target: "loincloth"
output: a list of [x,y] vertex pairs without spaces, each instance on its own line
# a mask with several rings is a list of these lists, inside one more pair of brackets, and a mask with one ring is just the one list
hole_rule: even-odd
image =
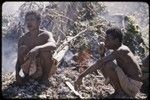
[[[32,78],[36,79],[42,76],[43,72],[42,66],[41,63],[41,59],[38,55],[37,57],[33,59],[29,58],[25,61],[26,62],[22,64],[21,67],[23,71],[24,74],[27,75],[28,75]],[[57,68],[56,66],[57,64],[57,60],[53,58],[51,58],[50,62],[52,62],[52,64],[48,66],[51,67],[49,73],[49,77],[53,74],[54,74]]]
[[116,67],[116,69],[115,69],[119,79],[120,84],[125,93],[132,97],[135,97],[137,93],[139,93],[140,90],[143,83],[139,81],[134,80],[126,76],[125,74],[120,67]]
[[22,68],[24,74],[27,75],[28,75],[35,79],[41,76],[42,74],[42,66],[41,68],[39,61],[41,60],[39,58],[35,58],[33,59],[29,58],[24,62],[25,63],[21,65],[21,69]]

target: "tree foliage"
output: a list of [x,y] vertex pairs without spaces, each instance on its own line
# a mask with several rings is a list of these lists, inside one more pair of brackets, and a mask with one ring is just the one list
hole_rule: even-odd
[[[34,10],[35,10],[41,13],[42,19],[40,27],[47,30],[52,32],[54,35],[55,40],[56,40],[58,45],[60,45],[64,39],[68,36],[74,36],[78,34],[81,31],[85,29],[90,26],[94,26],[92,30],[80,36],[75,40],[71,42],[71,46],[75,46],[73,47],[81,50],[85,48],[88,48],[93,49],[92,45],[97,45],[98,47],[98,41],[103,41],[105,34],[104,34],[107,29],[113,25],[107,20],[102,17],[101,16],[102,13],[106,12],[106,7],[103,2],[63,2],[65,3],[57,2],[47,2],[47,4],[45,4],[41,2],[25,2],[20,6],[19,11],[18,10],[19,15],[16,19],[12,16],[8,16],[10,17],[3,16],[2,21],[2,25],[3,37],[7,39],[12,40],[17,43],[19,37],[23,34],[26,33],[27,30],[24,23],[24,17],[27,11]],[[136,24],[131,18],[127,16],[126,21],[128,23],[126,26],[126,30],[124,38],[124,42],[134,53],[139,55],[143,55],[148,48],[149,48],[148,45],[144,45],[145,41],[143,42],[142,34],[139,25]],[[145,4],[141,4],[141,9],[143,9],[146,7]],[[149,34],[147,33],[145,32],[145,34]]]
[[146,46],[144,42],[142,36],[142,32],[141,34],[139,25],[137,25],[133,16],[127,16],[125,20],[127,21],[126,30],[124,34],[124,39],[123,43],[129,47],[133,53],[137,55],[144,56],[146,50]]

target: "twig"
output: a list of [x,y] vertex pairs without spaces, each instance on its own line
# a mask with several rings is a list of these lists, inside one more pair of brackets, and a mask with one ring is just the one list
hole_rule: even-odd
[[82,99],[83,99],[85,98],[81,96],[83,95],[78,94],[80,93],[74,89],[74,86],[69,82],[67,81],[65,82],[68,87],[72,90],[75,95]]

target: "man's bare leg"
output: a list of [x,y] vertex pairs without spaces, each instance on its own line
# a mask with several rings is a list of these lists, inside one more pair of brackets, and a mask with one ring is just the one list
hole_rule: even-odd
[[110,83],[113,87],[115,90],[114,96],[115,95],[117,94],[118,95],[123,93],[122,88],[121,88],[117,74],[115,71],[115,67],[117,67],[117,65],[116,64],[112,62],[107,62],[109,63],[105,64],[105,66],[103,66],[101,70],[105,78],[109,77],[108,78],[110,79]]
[[[18,53],[20,60],[21,58],[21,63],[25,62],[24,61],[24,58],[25,54],[28,49],[29,48],[25,45],[23,45],[18,48],[19,54]],[[25,83],[28,79],[29,75],[23,71],[24,75],[25,76],[21,78],[21,82],[22,84]],[[20,67],[21,67],[21,66],[20,65]]]
[[57,61],[55,59],[51,59],[52,64],[51,67],[49,74],[49,78],[50,77],[54,74],[56,73],[57,68],[56,64],[57,66]]
[[40,79],[42,83],[46,83],[46,85],[49,81],[48,79],[50,74],[51,75],[52,75],[51,70],[55,71],[53,72],[54,74],[56,70],[53,70],[52,67],[53,62],[52,61],[52,57],[50,53],[51,52],[40,52],[40,58],[41,60],[40,61],[42,69],[42,74],[41,79]]

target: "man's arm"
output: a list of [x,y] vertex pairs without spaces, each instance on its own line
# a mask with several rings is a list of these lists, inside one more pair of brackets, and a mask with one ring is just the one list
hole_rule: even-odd
[[106,63],[110,61],[113,61],[115,58],[116,52],[112,52],[111,54],[105,57],[100,60],[99,60],[93,65],[88,68],[83,72],[81,73],[79,77],[75,82],[75,86],[76,90],[78,86],[79,85],[83,82],[81,82],[83,77],[90,73],[94,72],[95,70],[101,67]]
[[[41,51],[49,51],[57,49],[56,48],[56,43],[53,37],[52,33],[48,32],[45,34],[43,34],[43,39],[48,41],[44,44],[42,45],[40,45],[35,47],[35,49],[37,49]],[[33,47],[33,49],[34,49],[34,48]]]
[[47,43],[43,45],[38,46],[34,47],[38,49],[41,51],[48,51],[55,50],[56,49],[56,45],[55,42],[48,41]]
[[16,76],[19,76],[19,74],[21,67],[20,67],[21,65],[20,60],[21,62],[21,57],[20,59],[21,55],[20,50],[21,52],[20,48],[22,44],[23,46],[23,39],[24,38],[20,37],[18,43],[18,47],[17,58],[16,67],[15,65],[16,71]]
[[17,59],[16,66],[15,65],[16,71],[16,76],[19,76],[19,73],[21,69],[20,65],[21,67],[21,65],[19,61],[19,59]]
[[23,64],[24,58],[23,58],[25,53],[27,52],[27,47],[24,45],[20,46],[18,48],[18,53],[16,65],[16,75],[20,75],[19,74],[21,68],[21,64]]
[[23,57],[20,57],[24,55],[19,55],[18,53],[18,56],[15,68],[16,68],[16,76],[15,74],[17,84],[22,84],[23,81],[22,80],[23,78],[19,75],[20,69],[21,71],[21,66],[23,63]]
[[31,49],[27,55],[26,54],[26,59],[31,56],[31,58],[34,58],[39,52],[40,51],[44,51],[45,52],[46,51],[51,52],[56,49],[56,43],[51,33],[45,33],[47,34],[42,34],[42,40],[45,41],[46,39],[46,43],[42,45],[36,46],[32,49]]
[[116,58],[115,57],[114,53],[115,55],[114,51],[113,53],[105,57],[100,60],[99,60],[93,65],[88,68],[82,73],[81,74],[79,77],[83,77],[90,73],[94,72],[95,70],[101,67],[103,67],[101,66],[110,61],[112,61]]
[[15,68],[17,69],[15,69],[16,71],[16,80],[17,82],[21,82],[21,78],[19,74],[19,73],[21,69],[21,65],[23,62],[23,53],[25,53],[25,51],[27,48],[27,47],[23,45],[23,41],[22,36],[19,40],[18,45],[18,49],[17,60]]

